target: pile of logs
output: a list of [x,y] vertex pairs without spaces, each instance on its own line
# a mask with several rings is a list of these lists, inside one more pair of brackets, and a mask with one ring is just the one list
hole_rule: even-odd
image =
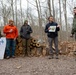
[[[46,54],[46,48],[45,50],[46,46],[47,45],[38,43],[36,39],[32,38],[28,39],[30,40],[29,44],[30,42],[29,47],[31,52],[31,56],[43,56],[41,55],[45,56]],[[23,42],[21,37],[19,36],[17,39],[16,51],[16,55],[19,56],[24,54],[23,51],[23,47],[22,42]]]
[[[46,43],[38,43],[38,41],[36,39],[32,38],[30,38],[30,42],[28,43],[30,43],[29,47],[31,51],[31,56],[44,56],[49,55],[49,45],[47,48],[46,45],[47,47]],[[61,55],[64,55],[73,56],[75,51],[76,51],[76,42],[69,42],[65,41],[63,42],[59,42],[59,50]],[[22,38],[20,38],[20,35],[17,39],[16,53],[17,56],[23,55],[23,49],[22,42]],[[55,48],[53,45],[53,50],[55,50]]]
[[72,42],[64,41],[65,42],[60,42],[59,46],[60,54],[71,56],[75,55],[76,47],[76,42]]
[[19,37],[21,36],[19,36],[16,41],[16,54],[17,56],[22,55],[23,50],[22,43],[22,38]]

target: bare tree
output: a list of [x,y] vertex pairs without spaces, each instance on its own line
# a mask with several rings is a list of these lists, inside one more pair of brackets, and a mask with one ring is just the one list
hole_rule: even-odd
[[60,23],[61,27],[60,34],[60,38],[62,41],[62,18],[61,14],[62,16],[61,7],[61,0],[59,0],[59,11]]
[[22,17],[22,0],[20,0],[20,4],[21,16],[21,26],[23,22]]
[[13,0],[11,0],[11,5],[12,11],[11,11],[13,19],[14,21],[14,11],[13,4]]
[[3,4],[3,1],[1,1],[2,7],[2,15],[4,23],[4,26],[7,22],[6,19],[7,21],[6,12],[6,5]]
[[52,0],[52,4],[53,14],[54,19],[55,17],[55,13],[54,4],[54,0]]
[[50,16],[52,16],[51,11],[51,1],[49,0],[47,0],[47,2],[49,9]]
[[[37,8],[38,15],[39,23],[39,30],[42,31],[42,21],[41,13],[41,9],[40,5],[39,0],[35,0]],[[40,38],[42,38],[42,32],[40,34]],[[39,5],[38,6],[38,4],[39,4]]]
[[15,0],[15,9],[16,21],[16,27],[17,25],[17,0]]
[[63,0],[65,1],[61,0],[63,1],[63,5],[64,15],[65,21],[66,29],[67,41],[68,39],[68,31],[67,20],[67,14],[66,3],[67,0]]

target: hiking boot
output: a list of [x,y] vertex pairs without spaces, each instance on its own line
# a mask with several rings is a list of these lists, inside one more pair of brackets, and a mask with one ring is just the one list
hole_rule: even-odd
[[53,56],[50,56],[49,59],[53,59]]
[[59,59],[58,55],[57,54],[55,58],[58,59]]

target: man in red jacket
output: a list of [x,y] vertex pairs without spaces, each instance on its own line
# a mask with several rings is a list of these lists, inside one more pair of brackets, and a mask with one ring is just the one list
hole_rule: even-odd
[[[16,43],[16,39],[18,35],[18,31],[16,27],[16,25],[15,27],[13,23],[15,22],[13,20],[9,20],[9,24],[5,25],[3,31],[6,36],[6,52],[5,50],[6,54],[7,58],[6,56],[7,59],[11,57],[10,56],[14,58],[15,58],[15,49]],[[12,50],[10,52],[10,46]]]

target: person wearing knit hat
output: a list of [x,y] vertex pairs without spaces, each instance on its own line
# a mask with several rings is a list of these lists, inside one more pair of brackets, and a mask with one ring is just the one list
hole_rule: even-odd
[[20,30],[20,35],[23,40],[23,45],[24,55],[26,55],[30,56],[31,55],[30,52],[31,54],[29,46],[30,42],[29,44],[30,40],[29,40],[31,36],[29,35],[33,32],[31,27],[32,26],[28,25],[28,20],[25,20],[24,22],[24,26],[23,24]]
[[27,23],[28,21],[29,20],[25,20],[24,23]]

